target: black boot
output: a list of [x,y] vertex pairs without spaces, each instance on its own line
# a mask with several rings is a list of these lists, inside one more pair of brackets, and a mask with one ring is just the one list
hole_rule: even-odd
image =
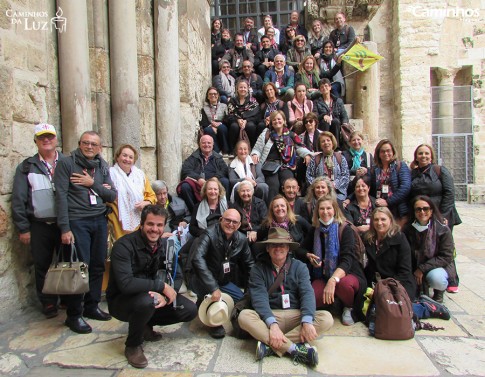
[[444,291],[442,291],[434,289],[434,291],[433,300],[438,302],[439,303],[443,303],[444,293]]
[[426,306],[429,311],[431,319],[432,318],[439,318],[444,320],[448,320],[452,317],[451,316],[447,308],[442,304],[434,300],[427,296],[423,295],[422,294],[419,298],[419,303],[420,303]]

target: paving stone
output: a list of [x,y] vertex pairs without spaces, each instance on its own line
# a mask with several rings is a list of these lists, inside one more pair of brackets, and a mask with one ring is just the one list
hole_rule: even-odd
[[116,377],[192,377],[194,374],[187,372],[165,372],[149,370],[146,369],[142,370],[136,369],[125,369],[121,371],[121,373]]
[[56,366],[44,366],[32,368],[26,375],[26,377],[74,377],[72,376],[81,377],[113,377],[117,372],[111,370],[93,369],[63,369]]
[[334,317],[334,323],[331,329],[324,333],[322,337],[334,335],[345,336],[368,336],[368,330],[363,322],[359,322],[351,326],[345,326],[341,323],[340,318]]
[[440,319],[434,318],[430,318],[422,320],[424,322],[429,323],[437,327],[443,327],[444,330],[433,331],[423,330],[416,331],[415,334],[416,337],[430,336],[435,337],[445,336],[462,337],[466,337],[469,335],[460,327],[461,323],[457,316],[453,316],[450,320],[446,321]]
[[148,367],[154,369],[158,369],[170,371],[207,371],[209,364],[215,355],[218,342],[209,338],[182,338],[179,336],[173,338],[165,337],[161,342],[151,343],[146,343],[144,347],[145,354],[149,362]]
[[9,343],[10,350],[25,350],[38,352],[41,349],[49,346],[59,340],[66,328],[61,320],[56,317],[56,318],[39,322],[34,322],[27,325],[27,328],[23,334],[12,339]]
[[280,358],[276,356],[266,357],[261,361],[262,365],[262,374],[270,376],[279,375],[307,375],[307,366],[301,364],[295,365],[289,355],[285,355]]
[[448,299],[453,301],[468,314],[478,314],[477,312],[478,308],[485,308],[485,299],[483,299],[474,292],[469,290],[464,287],[460,287],[460,290],[458,294],[448,296]]
[[[328,375],[375,375],[398,376],[438,376],[439,372],[428,358],[414,339],[403,341],[386,341],[368,337],[355,337],[350,343],[348,337],[327,336],[315,342],[318,348],[320,363],[315,369],[319,372]],[[345,362],[341,359],[345,355]]]
[[456,315],[455,318],[459,323],[462,326],[474,337],[485,337],[485,315]]
[[22,359],[21,359],[16,355],[13,353],[7,353],[0,356],[0,374],[5,375],[17,375],[19,372],[23,363]]
[[433,360],[436,363],[444,367],[447,372],[456,375],[468,375],[485,376],[485,351],[485,340],[466,338],[444,338],[430,338],[420,339],[420,342]]
[[223,339],[214,369],[215,372],[239,373],[243,372],[248,373],[258,373],[259,368],[259,364],[255,359],[256,342],[252,341],[242,340],[227,336]]
[[115,369],[122,368],[128,364],[124,355],[124,339],[119,338],[111,341],[95,343],[80,346],[75,348],[75,352],[72,348],[66,348],[62,346],[59,349],[49,353],[44,358],[43,363],[49,365],[53,364],[65,367],[91,367],[111,369]]

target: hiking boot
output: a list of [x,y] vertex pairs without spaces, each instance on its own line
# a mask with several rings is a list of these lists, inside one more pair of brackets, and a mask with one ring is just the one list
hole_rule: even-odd
[[152,326],[146,325],[145,326],[143,337],[145,341],[154,342],[156,342],[162,339],[162,333],[155,331],[154,331]]
[[266,345],[266,344],[259,341],[258,340],[256,351],[256,360],[258,361],[264,358],[264,357],[271,356],[275,355],[275,353],[270,346]]
[[214,338],[217,339],[224,338],[226,334],[224,327],[222,325],[220,326],[214,327],[210,327],[209,330],[209,335]]
[[355,323],[352,317],[352,308],[348,308],[346,306],[343,310],[342,315],[342,324],[346,326],[350,326],[355,324]]
[[439,318],[444,320],[448,320],[452,317],[451,316],[447,308],[442,304],[434,300],[427,296],[423,295],[422,294],[419,298],[419,302],[424,305],[426,306],[430,313],[430,317],[433,318]]
[[311,366],[316,366],[318,363],[318,355],[316,347],[310,345],[306,343],[297,343],[295,345],[296,349],[291,354],[293,361],[295,365],[302,363]]
[[126,346],[125,349],[125,355],[129,364],[134,367],[137,368],[145,368],[148,364],[148,362],[144,354],[144,353],[143,349],[141,345],[133,347]]
[[444,291],[442,291],[434,289],[433,300],[439,303],[443,303],[444,295]]

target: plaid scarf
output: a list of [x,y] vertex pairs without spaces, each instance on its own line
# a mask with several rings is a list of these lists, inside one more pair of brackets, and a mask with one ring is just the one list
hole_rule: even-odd
[[282,165],[285,168],[292,169],[292,170],[296,169],[296,146],[303,146],[301,139],[295,133],[290,131],[285,127],[281,135],[279,135],[273,130],[270,131],[270,136],[271,140],[275,143],[277,149],[281,155]]

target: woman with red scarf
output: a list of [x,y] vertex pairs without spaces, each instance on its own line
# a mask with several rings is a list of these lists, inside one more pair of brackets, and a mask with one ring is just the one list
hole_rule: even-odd
[[281,185],[286,179],[295,177],[298,156],[305,159],[305,165],[310,162],[312,154],[303,144],[301,140],[297,134],[288,130],[285,115],[282,111],[278,110],[270,114],[270,127],[265,129],[260,135],[251,153],[251,157],[256,165],[259,161],[262,165],[262,169],[265,176],[265,180],[269,187],[268,202],[278,193]]

